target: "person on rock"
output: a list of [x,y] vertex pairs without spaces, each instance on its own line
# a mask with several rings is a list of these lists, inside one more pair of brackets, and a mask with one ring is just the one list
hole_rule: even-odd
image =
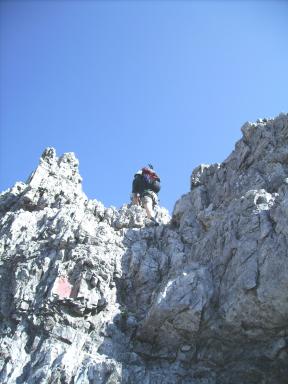
[[148,217],[157,227],[159,224],[155,218],[154,208],[158,203],[158,197],[157,195],[160,190],[160,179],[156,172],[151,164],[148,164],[148,166],[144,167],[137,172],[134,176],[132,187],[132,204],[137,205],[142,205],[145,209]]

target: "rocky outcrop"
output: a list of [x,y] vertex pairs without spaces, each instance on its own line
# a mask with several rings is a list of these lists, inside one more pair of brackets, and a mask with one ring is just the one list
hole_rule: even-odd
[[0,302],[0,382],[8,384],[34,383],[105,384],[127,383],[237,384],[288,384],[288,146],[288,115],[282,114],[276,118],[247,123],[242,128],[243,136],[230,156],[222,164],[202,165],[194,170],[191,177],[191,191],[176,202],[171,221],[165,208],[156,209],[160,227],[151,226],[142,207],[126,205],[119,209],[105,207],[98,201],[88,199],[83,192],[78,171],[78,161],[71,152],[58,158],[52,147],[44,151],[38,167],[26,183],[16,183],[14,187],[0,195],[0,275],[1,279]]

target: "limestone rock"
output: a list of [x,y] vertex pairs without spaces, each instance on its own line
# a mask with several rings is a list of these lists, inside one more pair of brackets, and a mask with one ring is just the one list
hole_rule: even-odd
[[165,208],[157,207],[158,227],[152,226],[141,207],[126,205],[118,209],[114,207],[105,208],[101,202],[88,199],[83,192],[76,158],[72,152],[58,158],[53,147],[45,150],[36,169],[26,183],[20,182],[0,195],[0,344],[0,383],[56,383],[81,384],[87,383],[205,384],[286,384],[288,375],[288,282],[288,114],[282,114],[274,119],[261,119],[254,123],[246,123],[242,128],[243,138],[237,143],[233,152],[222,164],[201,165],[191,173],[191,190],[176,202],[171,221]]

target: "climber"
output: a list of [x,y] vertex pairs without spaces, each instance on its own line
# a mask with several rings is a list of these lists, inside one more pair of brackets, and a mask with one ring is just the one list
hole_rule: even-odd
[[141,205],[145,208],[148,218],[157,226],[159,225],[158,221],[155,219],[154,208],[158,203],[158,198],[157,194],[160,190],[160,179],[154,170],[152,165],[148,163],[148,166],[144,167],[137,172],[134,176],[132,187],[132,204],[137,205]]

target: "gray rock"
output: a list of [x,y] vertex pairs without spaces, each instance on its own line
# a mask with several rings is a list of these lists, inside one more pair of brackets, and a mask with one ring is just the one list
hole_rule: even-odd
[[125,205],[119,209],[112,207],[106,208],[96,200],[89,200],[83,192],[76,158],[72,152],[58,158],[53,147],[44,151],[39,164],[26,183],[19,182],[0,195],[0,344],[0,381],[7,384],[35,383],[132,383],[255,384],[286,384],[288,375],[288,304],[287,300],[288,262],[287,254],[288,232],[288,114],[281,114],[274,119],[261,119],[254,123],[246,123],[242,128],[243,138],[237,143],[233,152],[222,164],[201,165],[191,173],[191,190],[176,202],[171,221],[165,208],[157,207],[158,227],[150,226],[142,207]]

